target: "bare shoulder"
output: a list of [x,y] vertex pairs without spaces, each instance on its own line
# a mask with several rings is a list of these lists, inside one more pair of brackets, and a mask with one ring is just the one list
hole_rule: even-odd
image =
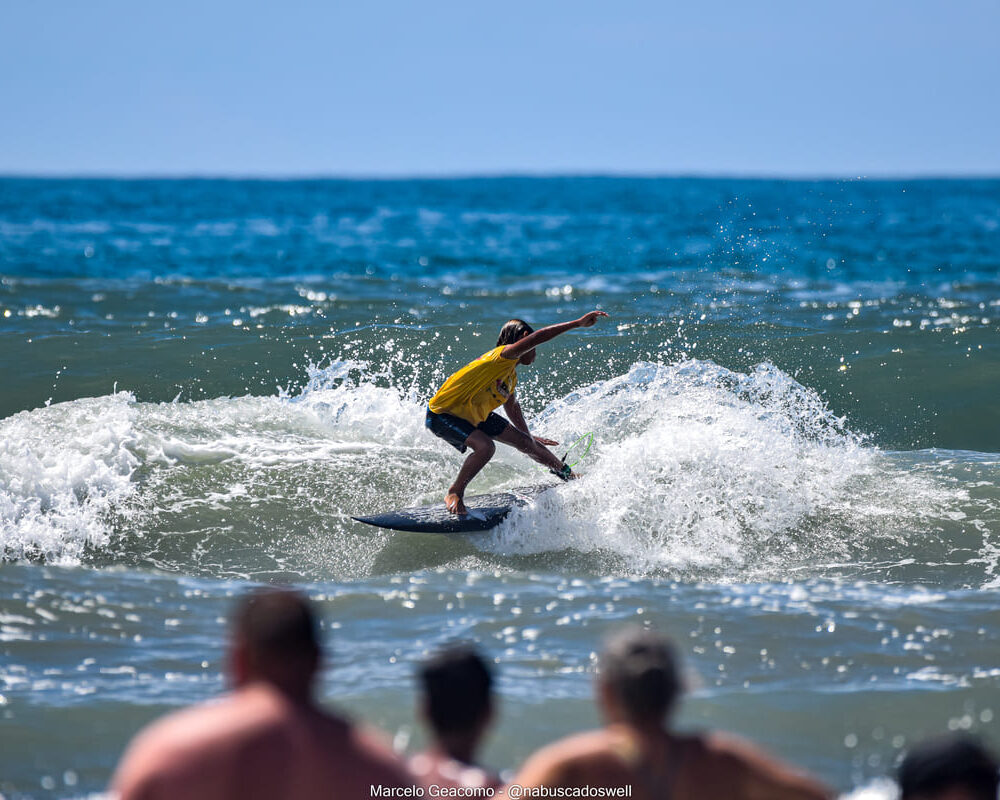
[[745,739],[732,734],[714,732],[699,736],[691,737],[699,742],[702,751],[706,757],[714,759],[721,759],[740,763],[749,767],[784,768],[783,764],[764,750]]
[[730,734],[712,733],[698,738],[707,759],[738,776],[748,795],[756,796],[762,793],[778,798],[790,798],[796,800],[822,800],[832,796],[830,790],[805,772],[782,761],[746,740]]
[[606,731],[598,729],[575,734],[552,743],[540,749],[537,755],[558,759],[589,758],[611,752],[609,736]]
[[744,739],[732,734],[717,732],[712,732],[697,736],[689,737],[688,741],[694,740],[698,741],[704,753],[708,756],[755,759],[760,758],[767,758],[763,750]]
[[392,747],[389,739],[385,733],[379,729],[362,723],[346,723],[351,743],[357,749],[376,757],[398,760]]
[[534,785],[559,783],[560,779],[579,770],[580,766],[593,767],[599,765],[603,760],[615,758],[608,734],[602,730],[595,730],[570,736],[543,747],[530,756],[518,773],[515,782],[522,785]]
[[367,725],[344,723],[349,730],[349,737],[352,745],[350,749],[360,758],[370,763],[372,767],[384,773],[384,782],[402,785],[412,783],[412,773],[404,759],[395,752],[387,736],[381,730]]
[[[413,783],[403,761],[395,755],[387,742],[372,729],[355,725],[336,714],[320,708],[290,704],[271,691],[251,690],[228,696],[218,701],[171,714],[143,730],[130,746],[112,781],[112,788],[125,800],[157,800],[161,797],[178,796],[178,787],[222,787],[232,775],[232,765],[245,762],[248,751],[256,754],[252,764],[243,769],[244,775],[255,769],[267,778],[272,759],[293,760],[299,769],[309,774],[330,774],[394,786],[404,786]],[[218,795],[207,789],[205,797]],[[297,745],[289,751],[290,741]]]
[[133,743],[136,749],[151,747],[162,749],[167,748],[197,749],[206,740],[213,740],[222,729],[232,728],[243,719],[243,714],[234,714],[236,703],[229,695],[220,699],[170,713],[152,723],[140,732]]
[[391,741],[386,734],[377,728],[340,715],[332,710],[324,708],[317,711],[322,724],[324,744],[353,759],[358,759],[366,764],[391,768],[398,768],[406,763],[394,750]]
[[221,730],[233,726],[232,699],[226,698],[171,713],[148,725],[130,743],[112,778],[112,786],[124,799],[152,797],[154,782],[190,761],[193,754],[209,752],[204,745],[216,740]]

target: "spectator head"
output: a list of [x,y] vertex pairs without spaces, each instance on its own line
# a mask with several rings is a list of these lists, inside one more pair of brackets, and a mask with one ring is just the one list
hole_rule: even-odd
[[467,751],[456,756],[472,762],[472,753],[492,719],[493,711],[492,688],[492,674],[486,662],[471,645],[458,644],[446,647],[435,654],[420,667],[419,678],[422,689],[422,713],[440,744],[445,744],[447,750],[455,750],[448,743],[456,744],[458,750]]
[[270,683],[289,695],[301,699],[309,697],[321,656],[317,621],[309,601],[300,593],[287,589],[262,589],[252,591],[241,599],[236,608],[233,620],[231,667],[233,683],[238,687],[257,681]]
[[608,721],[629,723],[643,726],[662,725],[674,708],[682,688],[678,674],[677,662],[672,644],[664,635],[634,626],[630,626],[610,636],[606,641],[598,662],[598,697]]
[[898,778],[902,800],[996,800],[998,788],[998,760],[976,739],[967,735],[951,735],[925,741],[909,751],[899,767]]

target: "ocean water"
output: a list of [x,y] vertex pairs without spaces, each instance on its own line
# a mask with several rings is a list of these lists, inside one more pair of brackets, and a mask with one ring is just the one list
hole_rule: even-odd
[[[511,770],[540,744],[598,722],[591,698],[594,656],[602,636],[625,621],[648,621],[676,636],[689,678],[680,726],[733,730],[817,774],[843,793],[875,787],[910,743],[931,733],[971,729],[1000,745],[1000,486],[1000,181],[750,181],[717,179],[510,179],[424,181],[201,181],[0,180],[0,793],[7,797],[81,797],[102,790],[127,740],[152,717],[221,691],[226,615],[234,597],[256,582],[301,584],[323,611],[330,658],[321,689],[326,700],[384,728],[402,750],[423,742],[414,712],[413,669],[431,649],[456,637],[474,640],[495,660],[503,706],[484,760]],[[535,432],[568,442],[595,433],[580,480],[545,493],[493,531],[462,538],[388,533],[352,523],[350,515],[439,500],[460,464],[459,455],[423,428],[423,406],[444,376],[491,347],[500,324],[515,315],[539,325],[571,319],[596,306],[611,318],[553,341],[520,376],[518,393]],[[547,482],[547,473],[503,447],[469,492]]]

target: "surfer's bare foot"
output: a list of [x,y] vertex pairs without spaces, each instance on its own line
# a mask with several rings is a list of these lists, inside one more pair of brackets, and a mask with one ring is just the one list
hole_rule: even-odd
[[457,514],[466,514],[467,510],[464,504],[462,496],[455,492],[449,492],[445,498],[445,505],[450,512]]

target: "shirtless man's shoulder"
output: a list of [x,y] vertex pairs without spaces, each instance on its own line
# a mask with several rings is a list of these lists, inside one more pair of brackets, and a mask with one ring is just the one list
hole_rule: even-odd
[[[400,759],[374,730],[358,725],[315,707],[297,709],[273,691],[257,688],[237,691],[218,700],[170,714],[143,731],[131,746],[113,780],[113,788],[125,800],[155,800],[182,792],[190,797],[231,797],[235,785],[248,784],[259,790],[271,784],[303,782],[301,796],[312,796],[312,790],[335,777],[339,783],[357,780],[390,785],[408,785],[413,782]],[[281,775],[281,767],[297,772],[294,776]]]
[[[171,713],[151,724],[138,735],[127,750],[113,781],[115,788],[124,795],[135,792],[141,784],[149,784],[180,771],[194,770],[203,759],[220,757],[219,742],[234,744],[234,734],[242,734],[241,739],[254,728],[263,726],[269,718],[262,706],[254,709],[257,713],[251,716],[247,704],[237,702],[231,695],[219,699]],[[147,796],[143,791],[134,796]]]
[[523,786],[558,785],[586,782],[596,775],[603,778],[626,777],[625,767],[614,746],[615,736],[602,728],[573,735],[543,747],[527,760],[514,781]]
[[827,788],[805,773],[777,759],[747,740],[730,734],[711,732],[700,737],[701,745],[700,771],[705,775],[715,774],[727,775],[739,789],[742,797],[766,796],[796,800],[823,800],[831,796]]
[[[733,736],[712,733],[704,734],[672,735],[672,746],[681,758],[674,787],[678,798],[711,794],[733,798],[758,797],[793,800],[823,800],[829,796],[824,787],[805,775],[787,767],[746,741]],[[528,760],[514,781],[520,785],[531,786],[630,785],[637,777],[631,765],[638,760],[637,742],[624,731],[607,728],[571,736],[543,748]]]

